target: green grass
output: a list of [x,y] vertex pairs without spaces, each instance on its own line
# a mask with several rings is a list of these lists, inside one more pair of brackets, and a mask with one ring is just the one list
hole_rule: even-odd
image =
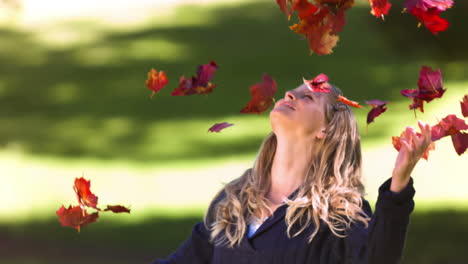
[[[367,196],[373,207],[380,184],[389,177],[397,154],[391,144],[391,136],[397,135],[408,125],[417,126],[417,119],[433,124],[451,112],[460,116],[459,100],[468,92],[466,17],[467,3],[461,2],[443,16],[451,21],[450,29],[436,37],[422,28],[418,29],[414,18],[393,8],[385,23],[370,16],[368,6],[358,5],[348,12],[347,23],[333,54],[326,56],[309,56],[307,43],[287,28],[290,24],[273,1],[243,1],[227,5],[182,6],[170,14],[157,14],[144,25],[130,28],[109,27],[90,21],[78,21],[42,28],[39,33],[5,26],[0,31],[0,102],[0,235],[9,247],[0,247],[0,264],[107,263],[150,262],[155,256],[164,256],[173,250],[187,237],[193,224],[200,219],[209,201],[222,184],[238,176],[252,164],[261,142],[270,130],[268,114],[248,115],[238,113],[250,99],[249,86],[260,81],[263,73],[269,73],[278,83],[277,99],[300,84],[303,76],[309,78],[323,71],[352,100],[382,99],[391,101],[388,110],[366,129],[365,120],[368,109],[354,109],[361,133]],[[465,171],[468,156],[457,156],[447,138],[438,142],[428,162],[422,160],[414,170],[416,211],[412,218],[405,263],[463,263],[468,212]],[[100,222],[84,228],[81,234],[60,226],[54,214],[61,204],[76,204],[72,186],[74,178],[81,176],[92,180],[92,189],[99,197],[100,203],[131,205],[131,215],[104,215]],[[426,112],[415,114],[407,108],[411,101],[398,93],[402,89],[415,89],[422,64],[441,69],[446,92],[443,98],[425,105]],[[197,65],[213,60],[220,66],[213,80],[218,86],[207,96],[170,97],[181,75],[189,77],[195,74]],[[151,100],[144,82],[150,68],[167,71],[170,84]],[[224,121],[236,124],[218,133],[207,133],[212,124]]]

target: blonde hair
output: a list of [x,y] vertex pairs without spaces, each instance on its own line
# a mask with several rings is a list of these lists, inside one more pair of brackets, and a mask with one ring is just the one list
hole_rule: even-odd
[[[346,237],[339,232],[347,230],[353,222],[362,222],[367,229],[370,219],[365,213],[362,208],[363,203],[364,187],[361,181],[361,155],[360,138],[355,118],[349,106],[336,100],[341,93],[339,88],[332,85],[331,93],[327,93],[327,102],[325,112],[327,124],[326,136],[319,144],[317,153],[311,162],[304,179],[304,183],[300,186],[296,195],[300,199],[284,200],[288,205],[285,217],[288,238],[291,238],[291,227],[296,223],[300,223],[300,228],[293,236],[297,236],[313,222],[316,228],[309,238],[309,244],[318,233],[321,219],[337,237]],[[275,154],[277,141],[275,134],[271,131],[262,143],[252,168],[247,169],[241,176],[228,183],[217,193],[204,217],[204,223],[210,232],[210,241],[217,245],[227,245],[231,247],[240,243],[246,231],[247,226],[252,216],[263,220],[267,210],[272,214],[267,202],[266,196],[270,186],[270,173],[273,159]]]

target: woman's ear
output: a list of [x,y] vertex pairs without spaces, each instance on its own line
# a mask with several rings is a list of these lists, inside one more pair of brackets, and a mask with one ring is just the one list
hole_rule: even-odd
[[321,140],[324,139],[325,139],[326,135],[326,130],[327,129],[323,128],[316,134],[316,138]]

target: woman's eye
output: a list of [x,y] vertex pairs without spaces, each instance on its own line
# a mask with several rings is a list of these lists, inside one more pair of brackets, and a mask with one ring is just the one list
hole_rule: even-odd
[[313,100],[312,96],[308,95],[306,95],[304,96],[310,99]]

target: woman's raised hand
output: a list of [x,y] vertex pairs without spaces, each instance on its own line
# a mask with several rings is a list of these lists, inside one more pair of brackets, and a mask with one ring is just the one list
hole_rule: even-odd
[[410,179],[411,174],[415,166],[431,143],[431,129],[430,125],[422,123],[419,119],[418,124],[421,130],[421,133],[417,133],[415,129],[411,127],[406,127],[404,134],[404,136],[400,137],[401,147],[398,154],[392,176],[392,180],[390,188],[391,192],[400,192],[406,187]]

